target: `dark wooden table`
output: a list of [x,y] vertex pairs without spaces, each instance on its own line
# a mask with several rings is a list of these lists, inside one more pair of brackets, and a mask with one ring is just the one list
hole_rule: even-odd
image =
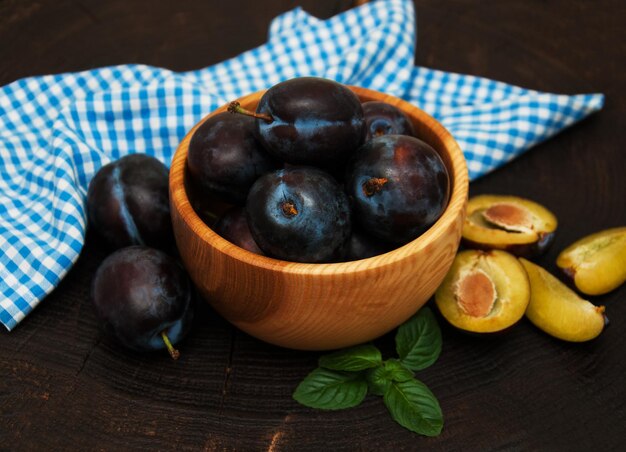
[[[100,335],[88,298],[89,282],[106,252],[89,236],[82,257],[61,285],[12,333],[0,332],[0,450],[336,450],[623,450],[626,439],[626,286],[593,301],[606,305],[611,324],[596,341],[577,345],[554,340],[524,321],[508,334],[490,339],[463,336],[443,324],[443,354],[434,366],[417,374],[439,398],[445,417],[444,432],[437,438],[419,437],[391,421],[380,398],[368,397],[360,407],[338,412],[320,412],[300,406],[290,397],[295,386],[316,364],[318,353],[290,351],[265,344],[235,329],[203,304],[191,334],[182,346],[182,358],[176,363],[165,354],[141,355],[125,351]],[[554,245],[538,262],[554,272],[557,252],[581,236],[605,228],[626,225],[626,65],[626,16],[623,0],[482,1],[416,1],[418,13],[418,64],[445,70],[480,75],[538,90],[563,93],[604,92],[607,96],[604,110],[534,149],[498,171],[471,184],[471,194],[492,192],[527,196],[554,210],[561,224]],[[298,5],[323,18],[349,8],[350,1],[239,1],[195,0],[177,1],[1,0],[0,5],[0,85],[24,76],[77,70],[121,63],[143,63],[182,71],[207,66],[265,42],[269,21],[277,14]],[[387,355],[394,351],[391,334],[376,342]]]

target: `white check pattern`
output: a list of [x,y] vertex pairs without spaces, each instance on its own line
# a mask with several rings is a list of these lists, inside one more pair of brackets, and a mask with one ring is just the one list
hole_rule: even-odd
[[84,201],[89,180],[102,165],[130,153],[148,153],[169,164],[175,148],[186,132],[207,113],[230,100],[295,76],[314,75],[382,91],[404,98],[438,118],[456,138],[466,155],[471,179],[483,175],[603,106],[602,94],[567,96],[536,92],[477,77],[449,73],[413,66],[415,32],[412,0],[377,0],[324,21],[315,18],[298,8],[276,18],[271,25],[267,44],[209,68],[180,74],[163,69],[138,65],[108,67],[77,73],[26,78],[0,88],[0,321],[10,331],[59,283],[77,259],[84,243],[86,220]]

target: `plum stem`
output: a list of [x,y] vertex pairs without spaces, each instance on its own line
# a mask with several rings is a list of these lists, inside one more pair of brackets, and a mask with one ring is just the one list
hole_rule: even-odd
[[288,217],[292,217],[298,214],[298,211],[295,205],[292,201],[284,201],[281,206],[283,214]]
[[386,130],[382,127],[377,127],[374,132],[374,136],[377,137],[382,136],[386,134]]
[[367,197],[370,197],[382,190],[383,186],[388,182],[388,178],[380,178],[372,177],[366,181],[362,184],[362,188],[364,193]]
[[165,344],[168,351],[171,357],[175,360],[177,360],[180,356],[180,352],[176,349],[175,349],[166,333],[165,329],[161,334],[162,339]]
[[270,115],[262,113],[257,113],[247,109],[241,106],[239,102],[234,101],[229,104],[228,108],[228,112],[232,113],[241,114],[263,120],[269,123],[273,122],[274,118]]

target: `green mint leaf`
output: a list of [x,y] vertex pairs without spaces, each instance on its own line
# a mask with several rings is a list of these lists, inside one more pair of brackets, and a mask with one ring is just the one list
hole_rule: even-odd
[[369,393],[380,396],[384,395],[392,382],[387,372],[384,367],[380,366],[380,367],[369,369],[366,374],[366,379],[368,386]]
[[394,420],[407,429],[419,434],[427,436],[436,436],[440,434],[443,426],[443,416],[438,401],[426,385],[415,379],[402,382],[392,382],[389,386],[384,395],[384,402]]
[[396,336],[396,349],[402,363],[409,369],[415,371],[421,370],[430,366],[436,361],[441,351],[442,343],[441,331],[435,318],[431,310],[427,308],[422,308],[410,319],[398,328]]
[[359,371],[379,366],[382,364],[382,359],[381,352],[374,346],[370,344],[365,344],[342,350],[320,357],[319,362],[319,366],[329,369],[344,371]]
[[366,374],[366,379],[368,383],[368,389],[371,394],[383,396],[386,392],[392,382],[403,382],[413,378],[413,372],[409,370],[396,359],[389,359],[383,363],[383,365],[369,370]]
[[384,362],[384,367],[388,374],[391,380],[397,382],[402,382],[410,380],[414,378],[414,373],[399,361],[395,359],[390,359]]
[[367,383],[363,374],[351,372],[352,373],[332,371],[328,369],[318,368],[309,374],[298,386],[294,392],[293,398],[300,403],[308,407],[321,409],[332,410],[348,408],[359,405],[365,397],[367,393]]

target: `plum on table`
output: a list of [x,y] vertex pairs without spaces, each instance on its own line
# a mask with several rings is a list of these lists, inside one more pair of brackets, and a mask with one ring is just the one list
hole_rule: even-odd
[[546,251],[553,241],[558,222],[554,214],[537,202],[517,196],[485,194],[472,197],[468,202],[467,213],[462,234],[464,244],[471,248],[480,249],[498,249],[505,250],[517,256],[530,257],[536,256]]
[[103,166],[92,179],[88,189],[86,206],[89,223],[106,241],[114,249],[132,245],[146,245],[170,251],[175,247],[170,215],[168,183],[169,172],[166,166],[155,158],[142,154],[132,154]]
[[545,269],[523,258],[519,258],[529,277],[531,291],[529,304],[525,316],[537,327],[548,334],[559,339],[572,342],[583,342],[591,340],[600,335],[608,321],[605,313],[605,306],[597,306],[579,296]]
[[557,258],[557,266],[563,270],[566,275],[572,279],[577,289],[588,295],[599,295],[607,293],[617,288],[626,281],[626,227],[618,227],[597,232],[581,238],[562,251]]
[[508,330],[523,317],[530,301],[530,286],[528,277],[519,260],[507,252],[496,250],[491,251],[465,250],[457,255],[449,272],[436,292],[435,298],[436,304],[443,317],[452,325],[463,331],[474,333],[496,333]]
[[178,351],[172,346],[182,340],[189,330],[193,316],[192,290],[189,278],[179,263],[173,258],[159,250],[142,246],[132,246],[117,250],[106,258],[98,268],[92,283],[91,296],[96,315],[104,330],[122,345],[137,351],[149,351],[167,348],[173,359],[178,359]]

